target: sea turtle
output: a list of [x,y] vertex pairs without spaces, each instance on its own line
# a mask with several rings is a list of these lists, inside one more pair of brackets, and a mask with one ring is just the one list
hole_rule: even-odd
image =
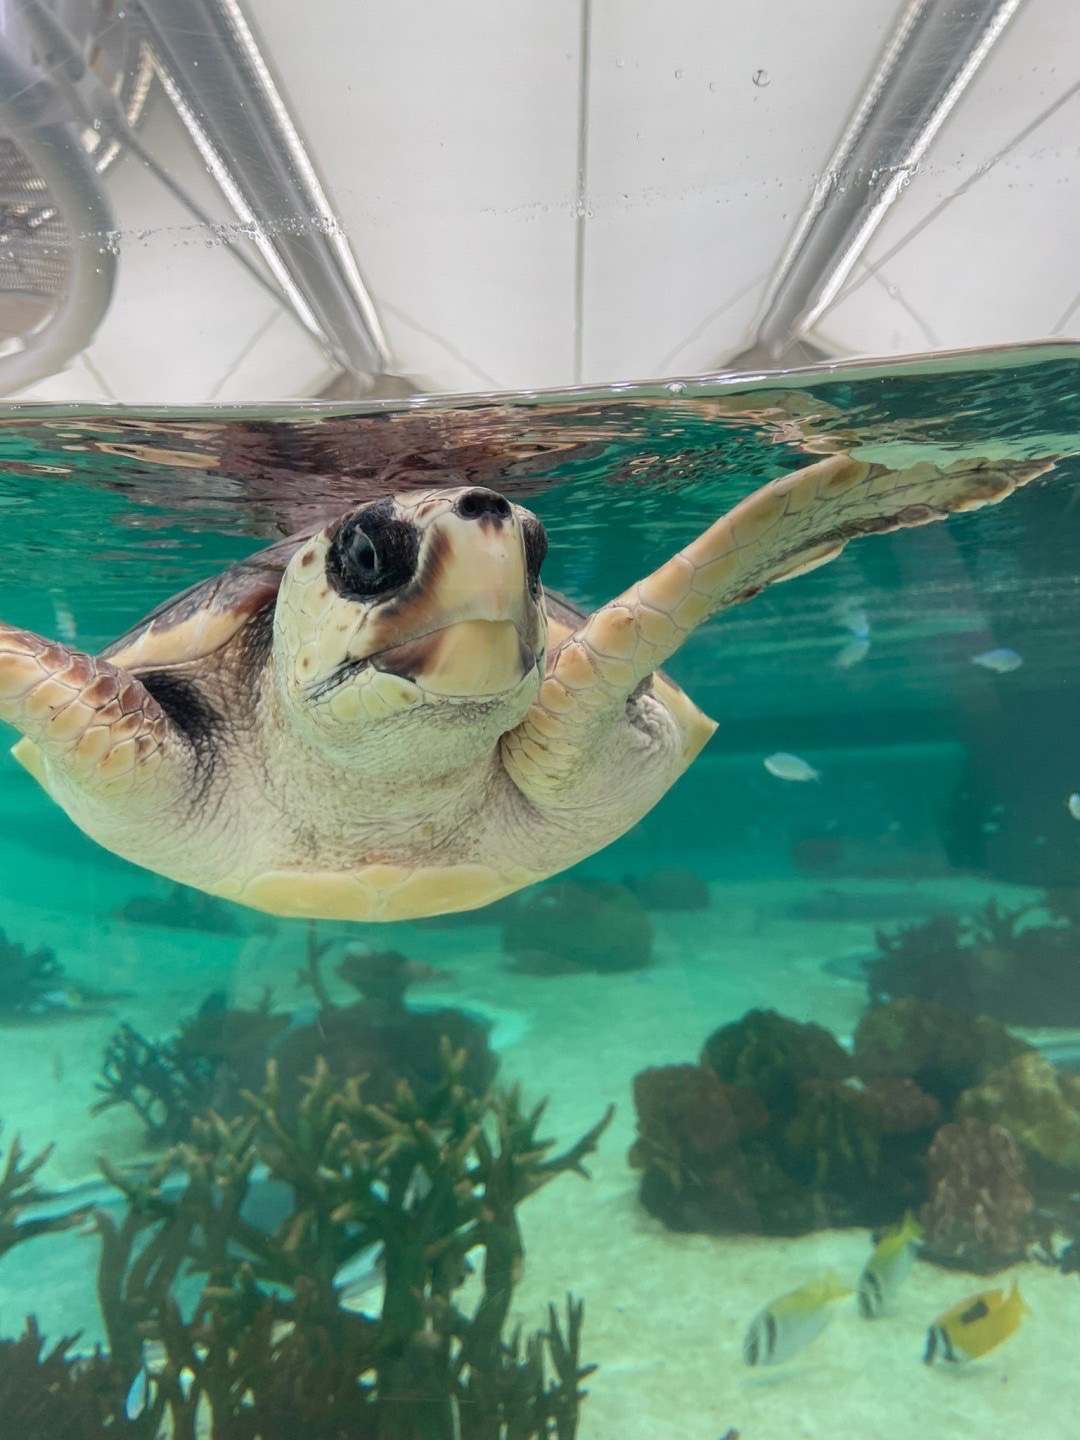
[[172,599],[97,657],[0,624],[0,716],[25,734],[13,753],[86,833],[120,855],[176,880],[273,914],[386,921],[477,907],[580,861],[630,828],[653,806],[700,752],[716,727],[658,667],[713,613],[834,558],[852,536],[916,525],[999,500],[1049,466],[1037,462],[965,460],[942,470],[926,462],[901,471],[836,454],[760,488],[651,574],[590,615],[544,592],[538,577],[548,541],[541,521],[494,491],[476,486],[402,494],[361,505],[326,526],[280,542]]

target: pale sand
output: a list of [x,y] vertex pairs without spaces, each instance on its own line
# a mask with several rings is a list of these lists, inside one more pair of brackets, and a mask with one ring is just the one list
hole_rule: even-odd
[[[894,1316],[869,1324],[844,1305],[824,1335],[788,1366],[750,1371],[740,1359],[744,1329],[759,1306],[830,1267],[854,1281],[869,1251],[866,1232],[831,1232],[794,1241],[673,1235],[641,1209],[626,1154],[633,1137],[632,1074],[648,1065],[692,1061],[708,1032],[758,1004],[821,1023],[848,1037],[865,1003],[862,986],[822,971],[824,960],[871,945],[873,924],[781,919],[780,908],[817,887],[794,882],[714,886],[714,908],[697,914],[656,916],[656,964],[640,974],[542,979],[507,972],[494,928],[434,931],[408,926],[365,931],[360,938],[454,970],[455,984],[415,989],[412,1000],[492,1008],[509,1043],[503,1050],[502,1080],[521,1079],[528,1099],[551,1098],[544,1131],[569,1146],[614,1100],[618,1113],[591,1164],[592,1182],[562,1176],[521,1210],[529,1258],[513,1315],[529,1328],[544,1323],[547,1303],[570,1291],[586,1300],[583,1358],[601,1366],[589,1383],[580,1440],[716,1440],[734,1426],[744,1439],[953,1440],[953,1436],[1075,1438],[1080,1385],[1075,1359],[1080,1282],[1030,1264],[1017,1272],[1034,1315],[1005,1347],[962,1372],[920,1364],[926,1326],[946,1306],[992,1282],[918,1265],[902,1292]],[[45,1177],[55,1183],[92,1174],[98,1152],[131,1159],[141,1152],[138,1123],[123,1110],[90,1120],[86,1111],[105,1040],[121,1015],[153,1037],[168,1033],[212,989],[227,986],[237,1004],[252,1004],[270,983],[280,1006],[307,1002],[294,985],[304,930],[285,926],[275,936],[221,937],[112,924],[103,917],[133,890],[132,879],[119,871],[53,914],[8,893],[0,923],[25,944],[53,943],[69,972],[102,987],[128,987],[139,992],[108,1015],[3,1031],[0,1043],[0,1113],[31,1147],[56,1137],[60,1150]],[[976,906],[991,892],[987,886],[943,882],[918,893],[966,894]]]

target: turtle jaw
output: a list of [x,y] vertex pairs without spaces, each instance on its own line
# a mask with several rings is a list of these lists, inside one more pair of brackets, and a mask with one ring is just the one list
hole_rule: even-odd
[[371,663],[378,672],[413,682],[425,698],[436,701],[469,701],[495,700],[518,690],[534,674],[538,688],[539,676],[536,637],[524,637],[513,620],[472,619],[460,621],[406,641],[371,657]]

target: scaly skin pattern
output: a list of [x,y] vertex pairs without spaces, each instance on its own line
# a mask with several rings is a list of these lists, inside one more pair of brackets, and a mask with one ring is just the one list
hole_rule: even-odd
[[767,585],[793,578],[835,558],[854,536],[916,526],[996,502],[1051,467],[1047,462],[961,461],[945,470],[925,463],[900,472],[838,454],[779,479],[753,493],[660,568],[596,612],[549,657],[547,673],[538,698],[523,723],[503,740],[504,763],[522,789],[535,799],[552,804],[573,802],[603,764],[603,748],[625,698],[681,646],[692,631],[717,612],[752,597]]
[[17,728],[38,746],[50,777],[65,778],[75,787],[86,786],[98,797],[120,805],[142,793],[155,797],[163,766],[181,763],[178,741],[161,707],[134,676],[108,663],[9,625],[0,624],[0,717]]

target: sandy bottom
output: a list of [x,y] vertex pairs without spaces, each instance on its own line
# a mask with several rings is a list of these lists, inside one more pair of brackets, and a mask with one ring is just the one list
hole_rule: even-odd
[[[626,1156],[634,1135],[631,1077],[644,1066],[691,1061],[709,1032],[755,1006],[771,1006],[849,1037],[866,1000],[863,986],[821,968],[828,960],[872,946],[873,922],[799,919],[786,912],[817,887],[796,882],[715,886],[710,911],[656,917],[656,960],[649,971],[619,976],[529,977],[506,971],[494,928],[430,929],[404,925],[359,936],[453,971],[454,983],[415,991],[414,999],[486,1009],[495,1022],[504,1081],[520,1079],[530,1100],[550,1097],[546,1132],[568,1146],[614,1101],[618,1111],[591,1166],[591,1182],[564,1175],[521,1211],[529,1259],[514,1314],[528,1328],[544,1323],[547,1303],[570,1291],[586,1300],[582,1358],[600,1367],[589,1383],[580,1440],[717,1440],[733,1427],[744,1440],[909,1440],[1026,1436],[1075,1440],[1080,1403],[1080,1376],[1075,1360],[1080,1309],[1080,1282],[1031,1264],[1016,1272],[1033,1315],[1009,1343],[976,1365],[946,1369],[920,1364],[926,1328],[938,1313],[988,1282],[918,1264],[888,1318],[867,1323],[846,1303],[814,1345],[784,1367],[750,1370],[740,1358],[743,1331],[761,1305],[830,1268],[854,1282],[870,1250],[866,1231],[830,1232],[793,1241],[672,1235],[640,1208]],[[121,1016],[152,1037],[167,1034],[212,990],[227,987],[235,1004],[254,1004],[269,984],[280,1007],[308,1002],[294,984],[305,931],[285,924],[273,934],[221,937],[132,926],[108,919],[114,906],[133,892],[124,870],[103,877],[77,906],[49,911],[9,894],[0,923],[24,944],[53,944],[70,975],[99,987],[134,992],[108,1013],[0,1031],[0,1114],[31,1148],[56,1139],[57,1153],[44,1178],[56,1185],[94,1175],[98,1153],[134,1160],[141,1147],[139,1124],[125,1110],[87,1117],[105,1041]],[[982,904],[991,890],[973,882],[894,887],[899,894]],[[24,1298],[6,1286],[0,1263],[0,1329],[10,1334]],[[994,889],[1005,904],[1024,898]]]

